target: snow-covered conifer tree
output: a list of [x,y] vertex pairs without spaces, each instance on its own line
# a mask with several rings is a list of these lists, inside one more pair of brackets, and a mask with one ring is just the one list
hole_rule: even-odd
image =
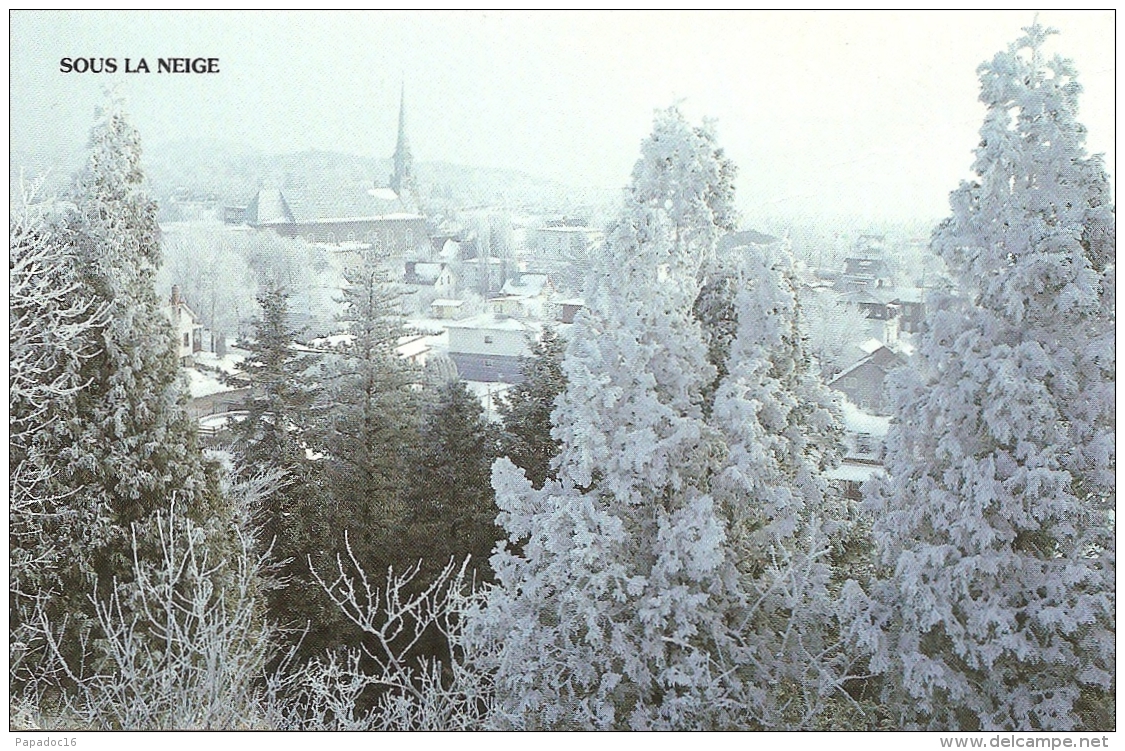
[[[274,560],[284,564],[281,574],[290,582],[286,588],[269,592],[271,617],[282,626],[302,628],[321,613],[320,592],[309,569],[309,555],[324,553],[324,541],[335,534],[316,484],[317,477],[308,446],[310,410],[314,391],[308,381],[314,358],[293,349],[297,334],[289,321],[288,292],[280,286],[269,286],[257,297],[262,313],[254,322],[253,340],[245,345],[250,353],[241,365],[250,382],[250,393],[244,405],[247,415],[236,427],[235,464],[237,475],[247,479],[268,471],[281,477],[280,485],[264,498],[260,512],[260,541],[271,550]],[[329,630],[322,625],[304,641],[309,650],[319,646],[317,640]]]
[[[99,352],[93,333],[103,324],[103,309],[91,295],[85,293],[76,275],[76,259],[50,202],[38,200],[33,192],[23,191],[10,219],[9,380],[9,590],[13,644],[27,644],[22,630],[38,597],[58,586],[58,564],[72,553],[64,539],[57,539],[56,519],[67,513],[71,489],[59,480],[65,469],[58,458],[61,423],[74,414],[74,399],[83,386],[80,372],[83,361]],[[13,649],[13,655],[21,658],[20,649]]]
[[[53,566],[40,566],[39,614],[48,628],[67,632],[62,653],[75,664],[97,659],[98,629],[91,602],[118,587],[129,588],[135,569],[130,550],[137,539],[139,555],[157,554],[159,530],[156,515],[174,503],[178,517],[197,526],[217,556],[231,543],[232,512],[219,489],[217,476],[203,463],[193,423],[184,410],[186,399],[171,326],[162,311],[152,282],[161,256],[155,204],[145,196],[139,136],[126,119],[119,102],[113,100],[99,115],[91,132],[89,160],[77,177],[50,241],[67,245],[66,259],[73,263],[75,295],[105,314],[83,332],[83,357],[68,357],[63,382],[78,388],[55,405],[52,422],[38,427],[36,441],[41,451],[53,451],[56,458],[50,480],[37,491],[59,501],[44,520],[44,532],[63,553]],[[210,583],[222,590],[221,576]]]
[[952,215],[937,228],[931,241],[960,287],[958,297],[941,299],[920,344],[915,370],[899,379],[886,463],[890,479],[871,494],[877,520],[874,532],[883,579],[872,614],[884,637],[866,636],[878,649],[871,665],[886,675],[889,703],[903,723],[942,729],[1055,729],[1112,727],[1115,652],[1114,437],[1114,215],[1108,181],[1099,158],[1085,155],[1083,126],[1076,120],[1079,86],[1071,63],[1043,52],[1051,31],[1035,24],[1011,47],[979,67],[986,114],[973,168],[977,177],[951,193]]
[[254,338],[246,346],[250,353],[241,367],[250,380],[252,391],[245,405],[248,415],[238,426],[237,463],[242,474],[248,477],[270,468],[293,474],[302,474],[306,459],[309,411],[313,396],[312,389],[307,382],[307,371],[312,367],[312,357],[301,354],[292,347],[298,335],[289,322],[288,292],[280,286],[270,286],[257,297],[262,313],[254,323]]
[[729,628],[738,604],[737,573],[725,547],[725,531],[708,486],[725,459],[722,438],[702,420],[702,390],[714,375],[692,307],[698,292],[698,270],[712,253],[721,228],[731,222],[731,164],[722,159],[709,128],[692,129],[675,109],[659,113],[651,136],[644,143],[622,217],[611,230],[587,292],[588,308],[578,316],[564,363],[568,384],[553,418],[562,448],[557,477],[538,491],[510,461],[501,458],[492,470],[502,525],[521,551],[502,550],[491,558],[499,583],[476,626],[504,639],[495,677],[500,721],[520,727],[649,728],[728,727],[740,724],[740,689],[734,669],[737,643]]
[[338,357],[329,358],[319,396],[317,436],[318,449],[325,453],[331,483],[337,498],[352,506],[356,503],[373,504],[386,512],[395,508],[406,489],[405,475],[416,440],[417,400],[410,387],[421,379],[414,367],[395,352],[399,339],[405,334],[399,296],[375,261],[367,259],[345,271],[343,320],[351,337]]
[[837,588],[830,559],[832,544],[845,534],[846,512],[838,503],[832,503],[823,471],[839,462],[842,444],[832,397],[820,379],[801,337],[796,287],[792,275],[792,259],[785,250],[753,247],[737,249],[712,272],[711,294],[726,300],[722,306],[712,299],[710,310],[730,309],[723,326],[712,329],[725,332],[723,379],[717,385],[710,422],[725,438],[727,453],[711,490],[728,523],[727,546],[740,574],[740,586],[748,601],[739,628],[748,651],[742,671],[748,686],[747,709],[752,726],[781,729],[816,726],[817,716],[839,691],[847,661],[836,629],[833,602]]
[[[164,508],[173,489],[178,494],[184,516],[203,520],[214,508],[207,508],[219,495],[204,471],[193,424],[183,408],[187,397],[180,375],[171,325],[162,312],[153,282],[161,257],[159,228],[155,220],[156,205],[145,195],[139,136],[126,119],[119,101],[111,101],[92,130],[89,157],[72,190],[73,210],[68,218],[69,239],[79,260],[79,273],[86,290],[107,304],[107,323],[99,332],[100,353],[84,362],[82,374],[89,383],[79,394],[75,441],[66,453],[74,484],[99,495],[90,508],[111,509],[112,522],[125,535],[129,524]],[[113,540],[125,550],[130,543],[127,535]]]
[[552,476],[551,463],[560,450],[559,444],[551,435],[552,426],[551,417],[557,398],[565,388],[566,381],[562,366],[566,343],[552,327],[545,327],[521,370],[525,380],[512,386],[503,396],[499,405],[499,411],[503,419],[502,452],[515,464],[523,469],[535,487],[540,487]]

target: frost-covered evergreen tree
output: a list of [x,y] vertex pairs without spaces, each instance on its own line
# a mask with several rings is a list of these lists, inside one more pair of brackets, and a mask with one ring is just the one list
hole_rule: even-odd
[[[417,399],[411,387],[422,378],[415,368],[396,353],[396,348],[405,331],[398,294],[376,262],[366,260],[345,272],[343,319],[351,336],[339,355],[329,359],[318,401],[317,448],[325,453],[329,480],[338,503],[372,505],[387,513],[394,511],[407,487],[406,474],[416,442]],[[364,510],[353,508],[356,513],[371,516]]]
[[[62,640],[62,653],[74,665],[101,659],[99,628],[92,603],[112,591],[129,591],[138,560],[160,555],[157,514],[174,504],[179,518],[196,526],[212,553],[221,557],[232,542],[232,512],[198,447],[194,425],[184,410],[186,399],[171,326],[163,314],[152,282],[161,256],[155,205],[145,195],[139,136],[126,119],[116,100],[100,113],[91,134],[89,158],[70,191],[69,204],[49,240],[67,246],[59,260],[74,264],[72,276],[64,266],[51,272],[70,277],[76,297],[104,313],[95,326],[83,330],[82,357],[68,356],[56,375],[73,389],[52,405],[52,419],[35,427],[36,450],[54,454],[50,478],[35,491],[53,500],[51,513],[43,517],[43,533],[61,553],[51,565],[38,565],[37,612],[42,631]],[[220,591],[226,585],[220,575],[209,583]],[[43,336],[66,335],[62,329]]]
[[68,512],[71,490],[59,481],[65,467],[59,460],[59,424],[74,414],[74,402],[83,385],[80,372],[83,361],[97,354],[99,346],[92,335],[104,324],[103,309],[82,287],[76,273],[77,260],[50,202],[42,201],[25,190],[10,217],[9,379],[9,582],[11,635],[14,663],[22,661],[29,636],[22,631],[38,598],[59,586],[57,567],[72,554],[64,539],[56,539],[57,519]]
[[521,553],[502,550],[491,558],[499,582],[478,624],[483,632],[504,636],[495,678],[500,719],[517,727],[670,728],[737,726],[742,711],[736,665],[737,641],[730,629],[738,606],[737,573],[727,553],[725,529],[708,486],[725,459],[722,438],[702,420],[702,390],[714,375],[692,307],[698,292],[697,271],[713,251],[720,227],[730,221],[730,167],[716,148],[709,128],[692,129],[676,110],[658,113],[653,134],[644,143],[621,219],[611,231],[587,293],[588,308],[577,319],[564,366],[568,384],[554,417],[561,452],[557,477],[536,491],[522,471],[503,458],[492,469],[501,519],[511,541],[523,544]]
[[418,448],[407,474],[410,486],[396,533],[400,557],[412,556],[415,560],[403,560],[402,564],[411,565],[422,559],[420,584],[428,585],[450,560],[463,561],[468,554],[472,556],[468,570],[477,573],[478,581],[492,577],[487,561],[496,541],[504,535],[494,523],[498,512],[490,482],[492,464],[499,455],[499,429],[486,418],[480,401],[459,381],[448,381],[425,396],[431,400],[423,414]]
[[503,395],[498,409],[503,419],[502,453],[523,470],[537,489],[553,476],[550,464],[560,450],[560,445],[551,435],[552,428],[551,415],[557,398],[565,388],[566,380],[562,367],[566,344],[552,327],[545,327],[521,370],[525,380],[513,386]]
[[932,244],[958,282],[961,295],[941,300],[921,341],[915,370],[899,379],[886,463],[890,479],[872,494],[877,552],[884,580],[876,592],[872,623],[884,633],[865,632],[876,653],[872,666],[886,674],[889,703],[903,723],[938,729],[1086,729],[1112,727],[1115,659],[1114,426],[1114,216],[1108,180],[1099,158],[1085,155],[1083,126],[1076,121],[1079,87],[1072,64],[1042,51],[1051,31],[1035,24],[1016,43],[979,68],[986,113],[974,166],[977,177],[951,194],[952,215],[935,230]]
[[257,297],[262,313],[254,322],[253,339],[245,345],[249,353],[242,365],[242,369],[250,380],[251,392],[245,404],[247,416],[239,425],[236,453],[237,464],[242,475],[249,476],[269,468],[275,468],[287,473],[301,475],[307,460],[308,421],[313,392],[308,380],[308,372],[312,365],[312,358],[297,351],[293,346],[299,334],[290,325],[287,290],[278,286],[271,286]]
[[711,490],[728,521],[727,545],[739,570],[741,587],[749,602],[740,628],[748,652],[744,669],[750,689],[747,706],[754,726],[781,729],[815,726],[826,703],[839,695],[841,682],[847,675],[847,658],[840,644],[834,602],[840,577],[831,564],[832,548],[846,536],[847,509],[832,499],[822,472],[838,463],[842,449],[841,432],[830,393],[821,381],[800,335],[798,306],[791,257],[783,249],[739,248],[716,277],[724,280],[731,312],[723,379],[715,392],[711,423],[723,435],[728,451]]
[[[303,628],[322,613],[317,608],[320,592],[309,569],[309,555],[322,555],[323,542],[332,532],[318,488],[314,463],[310,460],[308,438],[313,389],[308,380],[313,358],[292,348],[297,335],[289,322],[288,293],[275,285],[264,290],[258,298],[262,313],[254,322],[253,339],[245,345],[250,353],[241,365],[250,380],[250,394],[244,404],[247,415],[237,426],[234,447],[236,473],[245,480],[268,471],[281,477],[280,485],[261,502],[259,540],[272,551],[273,560],[283,567],[279,574],[290,583],[287,587],[270,591],[270,616],[283,627]],[[325,633],[323,629],[313,632],[305,642],[310,649],[319,646],[317,639]]]
[[88,163],[78,176],[72,191],[73,210],[68,218],[69,240],[79,261],[79,276],[88,293],[107,305],[107,322],[99,331],[100,354],[83,362],[80,374],[87,386],[78,394],[72,442],[62,453],[72,474],[67,483],[79,489],[75,506],[88,529],[97,560],[96,573],[108,583],[127,563],[123,557],[129,546],[129,525],[163,509],[174,490],[184,517],[202,521],[219,511],[219,493],[204,468],[192,422],[184,410],[187,396],[182,384],[171,326],[162,312],[153,282],[161,256],[155,204],[145,195],[139,136],[126,119],[118,101],[107,106],[92,130]]

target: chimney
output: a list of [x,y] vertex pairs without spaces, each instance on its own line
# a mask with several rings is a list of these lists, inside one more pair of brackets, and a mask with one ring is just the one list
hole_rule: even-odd
[[180,292],[178,285],[173,285],[171,289],[171,296],[170,301],[173,306],[179,305],[181,301]]

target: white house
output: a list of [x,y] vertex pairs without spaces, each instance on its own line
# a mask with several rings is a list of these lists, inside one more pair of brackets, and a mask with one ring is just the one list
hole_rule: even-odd
[[203,328],[199,321],[198,317],[187,304],[186,299],[181,296],[178,285],[173,285],[169,299],[163,307],[163,313],[172,326],[177,343],[177,355],[182,365],[187,366],[193,366],[193,354],[202,350]]
[[406,261],[404,265],[403,283],[404,287],[404,307],[415,313],[425,313],[435,299],[450,298],[455,292],[455,280],[450,264],[436,262]]
[[499,296],[489,301],[495,312],[505,315],[518,315],[543,320],[549,318],[549,302],[554,293],[554,288],[547,274],[525,272],[508,279],[501,288]]
[[464,306],[464,301],[459,299],[448,299],[441,298],[433,300],[430,304],[431,317],[438,319],[455,320],[461,317]]
[[537,339],[540,333],[540,326],[513,318],[499,318],[487,313],[447,324],[449,355],[456,365],[461,378],[468,381],[518,383],[523,380],[521,372],[521,359],[531,355],[531,343]]

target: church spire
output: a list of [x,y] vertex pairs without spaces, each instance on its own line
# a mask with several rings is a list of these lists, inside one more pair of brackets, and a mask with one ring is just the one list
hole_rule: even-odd
[[404,191],[414,192],[413,158],[411,154],[405,126],[405,86],[403,82],[400,98],[400,107],[397,144],[393,159],[393,172],[390,178],[390,186],[402,199]]

